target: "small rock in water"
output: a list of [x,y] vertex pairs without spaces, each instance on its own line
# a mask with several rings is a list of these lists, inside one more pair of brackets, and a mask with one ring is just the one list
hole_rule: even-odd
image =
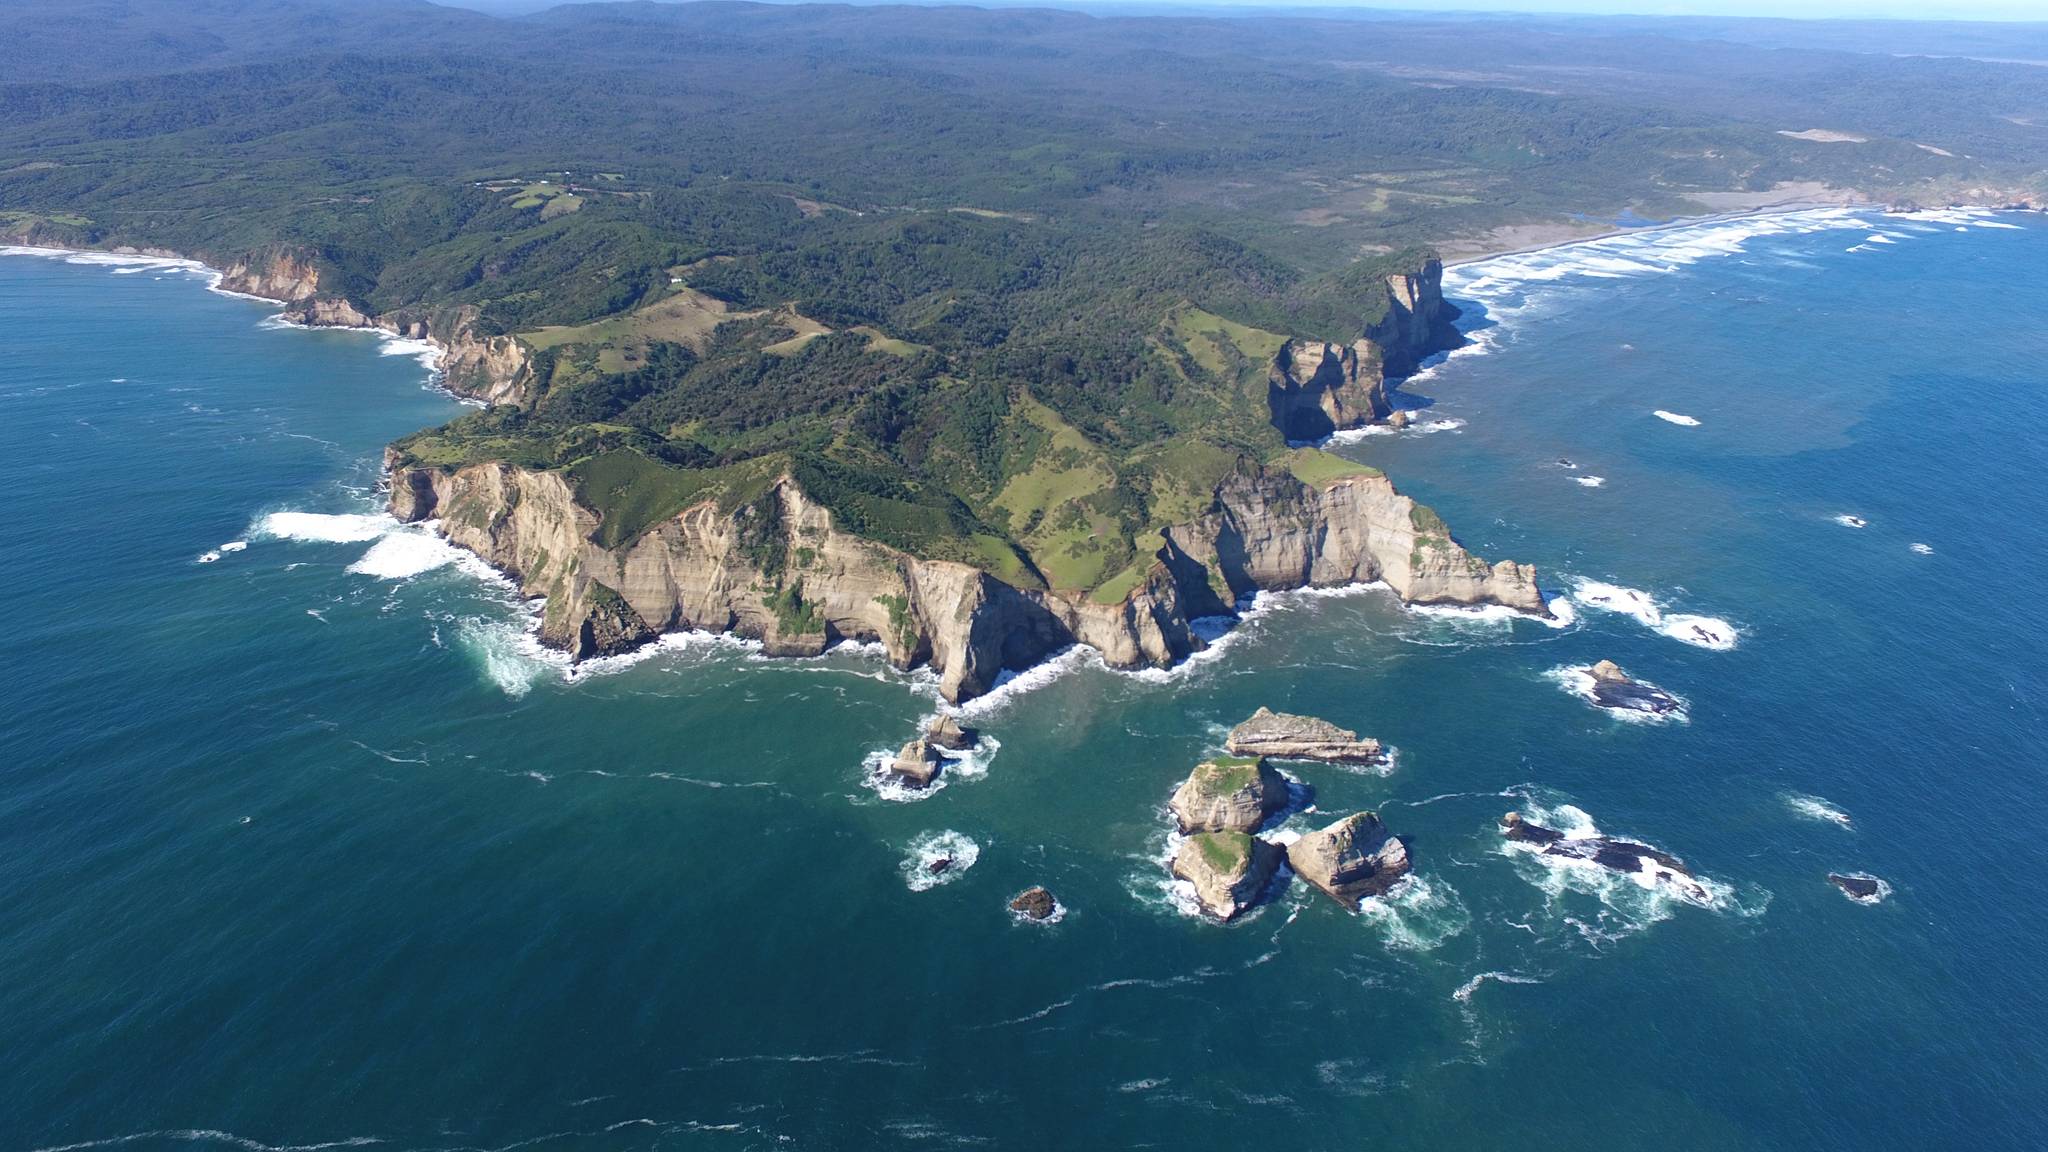
[[1606,836],[1591,836],[1573,839],[1558,831],[1529,823],[1516,812],[1508,812],[1500,821],[1503,834],[1511,841],[1540,845],[1544,855],[1587,862],[1621,873],[1647,875],[1658,884],[1669,884],[1688,900],[1705,904],[1711,897],[1680,859],[1648,845]]
[[941,757],[923,738],[907,743],[888,767],[889,772],[911,786],[921,788],[929,786],[937,776],[940,768]]
[[1575,469],[1579,466],[1569,459],[1560,457],[1556,463],[1561,467],[1567,469]]
[[1883,898],[1885,891],[1884,883],[1875,877],[1860,873],[1840,874],[1831,872],[1827,876],[1828,881],[1852,899],[1862,903],[1877,903]]
[[932,722],[924,736],[924,741],[931,746],[951,751],[963,751],[973,748],[978,742],[978,730],[961,726],[955,718],[949,715],[941,715]]
[[1501,823],[1504,835],[1511,841],[1531,843],[1545,845],[1564,839],[1563,833],[1529,823],[1516,812],[1510,811],[1502,818]]
[[1677,699],[1656,686],[1634,680],[1628,676],[1611,660],[1602,660],[1584,671],[1594,679],[1593,691],[1595,703],[1605,708],[1637,711],[1660,715],[1677,711],[1681,706]]
[[1010,901],[1008,906],[1011,911],[1025,918],[1036,921],[1042,921],[1052,917],[1058,906],[1057,901],[1047,889],[1041,886],[1034,886],[1019,894]]
[[934,875],[942,874],[951,869],[953,862],[950,856],[940,856],[928,862],[926,866],[927,872]]

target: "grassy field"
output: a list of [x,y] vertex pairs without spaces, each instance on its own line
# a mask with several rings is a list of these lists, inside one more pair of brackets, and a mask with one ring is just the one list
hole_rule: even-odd
[[1010,526],[1055,589],[1084,592],[1100,582],[1108,565],[1128,553],[1117,525],[1087,506],[1088,499],[1110,487],[1117,479],[1105,453],[1050,409],[1027,396],[1019,400],[1019,412],[1041,435],[1030,468],[1013,476],[996,497],[994,505],[1008,515]]
[[1313,447],[1304,447],[1291,450],[1278,461],[1297,479],[1313,487],[1322,487],[1336,480],[1354,476],[1382,476],[1380,470]]
[[1194,838],[1205,863],[1217,872],[1228,875],[1243,869],[1248,861],[1251,851],[1251,837],[1244,832],[1224,831],[1201,833]]

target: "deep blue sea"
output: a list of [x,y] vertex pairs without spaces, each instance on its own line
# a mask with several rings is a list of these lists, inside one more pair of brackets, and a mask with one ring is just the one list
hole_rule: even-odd
[[[701,636],[572,680],[531,646],[528,606],[432,538],[377,518],[377,455],[386,440],[458,413],[412,352],[357,333],[288,331],[176,267],[0,257],[0,511],[9,597],[0,642],[0,1149],[712,1149],[1179,1148],[2029,1149],[2048,1131],[2048,902],[2042,894],[2048,615],[2048,224],[2041,217],[1835,212],[1665,230],[1453,270],[1476,344],[1405,385],[1416,427],[1336,445],[1437,507],[1471,548],[1538,563],[1574,624],[1407,612],[1380,591],[1267,598],[1219,650],[1171,675],[1127,676],[1071,656],[972,709],[995,749],[915,803],[876,794],[862,768],[936,707],[931,682],[858,651],[784,662]],[[1399,750],[1387,774],[1290,764],[1316,798],[1298,828],[1370,805],[1412,846],[1415,879],[1354,915],[1300,886],[1229,927],[1187,916],[1162,867],[1171,787],[1257,705],[1321,714]],[[1504,848],[1494,823],[1509,808],[1676,852],[1704,879],[1702,901]],[[1685,699],[1683,720],[1629,724],[1589,705],[1568,669],[1605,658]],[[1052,926],[1015,923],[1004,903],[1031,883],[1049,884],[1068,911]],[[1889,895],[1861,905],[1826,883],[1830,870],[1879,877]],[[915,865],[936,844],[955,854],[941,884]]]

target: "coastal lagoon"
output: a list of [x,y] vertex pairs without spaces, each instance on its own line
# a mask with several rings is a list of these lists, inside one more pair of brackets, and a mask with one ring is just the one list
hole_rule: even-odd
[[[1445,283],[1475,341],[1402,387],[1412,428],[1333,444],[1436,508],[1475,552],[1536,562],[1570,622],[1406,609],[1375,589],[1263,597],[1211,652],[1170,673],[1120,674],[1071,652],[965,709],[990,745],[921,799],[871,787],[868,768],[938,708],[934,681],[859,650],[771,661],[738,641],[693,635],[573,674],[531,640],[532,608],[474,560],[379,513],[382,444],[458,412],[408,346],[353,332],[281,330],[263,304],[207,293],[203,274],[166,263],[0,259],[0,431],[15,599],[0,633],[7,686],[0,759],[0,1147],[783,1148],[1410,1146],[1482,1150],[1511,1142],[1703,1149],[2027,1146],[2048,1119],[2039,832],[2048,658],[2044,450],[2048,227],[2038,216],[1832,210],[1648,232],[1452,269]],[[1324,716],[1397,750],[1386,771],[1285,764],[1315,795],[1299,829],[1369,806],[1411,844],[1415,877],[1354,916],[1302,885],[1229,927],[1194,919],[1164,871],[1172,787],[1258,705]],[[1507,810],[1657,845],[1701,876],[1703,900],[1508,849],[1494,823]],[[1683,715],[1632,723],[1590,706],[1574,670],[1606,657],[1684,701]],[[1067,911],[1054,925],[1018,923],[1004,904],[1029,884],[1050,886]],[[1881,878],[1885,898],[1859,904],[1826,882],[1830,871]]]

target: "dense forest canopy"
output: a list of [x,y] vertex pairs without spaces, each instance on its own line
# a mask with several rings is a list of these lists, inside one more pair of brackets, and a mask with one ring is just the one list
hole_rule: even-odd
[[406,441],[412,458],[451,466],[488,457],[568,470],[622,538],[691,499],[749,493],[768,470],[793,469],[841,515],[894,544],[941,554],[962,539],[1003,541],[1024,577],[1082,589],[1115,583],[1146,537],[1234,463],[1287,452],[1266,406],[1266,373],[1285,339],[1353,341],[1388,308],[1387,278],[1442,252],[1497,247],[1513,225],[1696,213],[1728,194],[1823,186],[1897,199],[2028,194],[2048,167],[2048,68],[1760,46],[1704,29],[1666,36],[1652,22],[1113,17],[1047,10],[717,3],[568,5],[513,19],[410,0],[18,0],[5,6],[13,42],[0,98],[0,231],[40,243],[169,247],[222,263],[254,253],[296,253],[318,266],[320,290],[374,315],[457,311],[478,336],[516,336],[536,369],[529,396]]

